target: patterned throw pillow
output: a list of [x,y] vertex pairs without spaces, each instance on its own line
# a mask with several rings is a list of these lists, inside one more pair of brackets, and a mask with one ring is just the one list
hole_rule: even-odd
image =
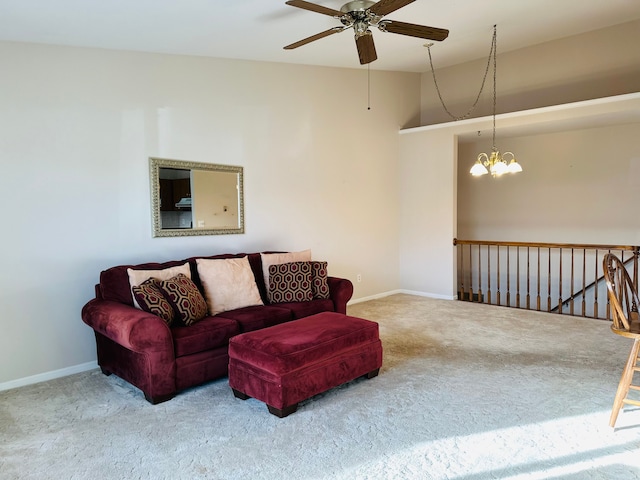
[[205,317],[207,313],[207,305],[201,293],[191,279],[182,274],[180,274],[172,278],[160,281],[159,286],[165,296],[176,312],[178,319],[188,326],[193,324]]
[[[181,273],[190,278],[191,278],[190,264],[186,261],[183,265],[157,270],[139,270],[128,268],[127,271],[129,279],[129,283],[131,288],[139,285],[146,280],[150,278],[155,278],[160,281],[172,278]],[[133,301],[136,308],[142,308],[138,304],[132,290]]]
[[329,299],[330,297],[328,282],[327,262],[314,261],[311,262],[312,272],[312,284],[313,298],[318,299]]
[[312,257],[310,248],[306,250],[297,252],[267,254],[261,252],[261,261],[263,270],[264,282],[267,294],[270,288],[269,271],[271,265],[275,265],[296,262],[311,261]]
[[268,295],[270,303],[297,302],[313,300],[311,262],[292,262],[269,266],[269,280],[270,282]]
[[142,310],[151,313],[160,317],[164,320],[167,325],[171,325],[175,317],[174,310],[172,306],[164,296],[160,288],[158,279],[154,278],[150,278],[139,285],[132,287],[132,291],[137,302]]

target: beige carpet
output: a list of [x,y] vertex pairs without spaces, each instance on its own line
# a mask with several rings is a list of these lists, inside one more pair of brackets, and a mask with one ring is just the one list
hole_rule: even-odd
[[630,342],[611,333],[607,322],[458,302],[397,295],[351,306],[349,314],[379,321],[385,362],[379,376],[371,380],[360,379],[304,402],[296,413],[281,420],[268,413],[265,405],[253,399],[242,401],[234,398],[224,379],[184,392],[171,401],[153,407],[143,399],[141,392],[116,377],[94,371],[0,393],[0,479],[288,479],[444,479],[467,480],[494,479],[640,479],[640,410],[626,407],[615,430],[607,426],[611,404]]

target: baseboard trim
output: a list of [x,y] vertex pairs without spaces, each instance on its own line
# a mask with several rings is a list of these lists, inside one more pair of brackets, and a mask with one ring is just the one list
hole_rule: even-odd
[[424,292],[408,290],[400,290],[399,293],[407,294],[412,295],[430,298],[448,300],[457,300],[459,296],[455,295],[446,295]]
[[59,378],[91,370],[98,368],[97,360],[57,370],[47,372],[6,382],[0,384],[0,391],[3,391],[34,384]]
[[397,294],[405,294],[424,297],[437,299],[452,300],[457,300],[457,295],[451,296],[436,294],[425,292],[416,291],[401,289],[390,291],[374,295],[350,300],[347,305],[352,305],[368,301],[382,298]]

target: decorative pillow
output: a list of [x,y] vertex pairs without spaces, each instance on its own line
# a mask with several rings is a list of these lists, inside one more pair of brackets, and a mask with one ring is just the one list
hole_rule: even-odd
[[221,312],[254,305],[263,305],[248,258],[246,257],[223,259],[196,259],[197,270],[204,289],[206,301],[210,315],[215,315]]
[[150,278],[139,285],[132,287],[133,294],[141,309],[145,311],[161,317],[167,325],[171,325],[175,317],[174,309],[165,297],[159,285],[159,280],[154,278]]
[[[191,279],[191,273],[189,264],[187,261],[185,264],[178,266],[160,270],[137,270],[128,268],[127,271],[129,278],[129,283],[131,288],[139,285],[150,278],[155,278],[160,281],[169,279],[179,274],[182,274]],[[133,294],[133,289],[132,294],[135,308],[141,308]]]
[[314,261],[311,262],[312,276],[312,285],[313,297],[316,299],[330,299],[330,294],[328,280],[327,262]]
[[269,277],[269,268],[271,265],[275,265],[287,263],[311,261],[311,250],[309,249],[303,251],[286,253],[266,254],[261,254],[261,256],[265,286],[268,294],[270,286]]
[[270,286],[268,295],[270,303],[296,302],[309,301],[313,299],[312,282],[311,262],[293,262],[269,266],[269,274]]
[[193,324],[205,317],[207,313],[207,306],[205,301],[197,287],[191,280],[183,274],[180,274],[167,280],[163,280],[159,282],[160,289],[174,309],[178,319],[188,326]]

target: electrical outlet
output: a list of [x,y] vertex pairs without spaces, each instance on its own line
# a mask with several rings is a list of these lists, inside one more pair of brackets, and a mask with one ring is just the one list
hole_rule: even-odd
[[357,275],[356,279],[359,284],[362,280],[362,278],[361,274],[357,274]]

